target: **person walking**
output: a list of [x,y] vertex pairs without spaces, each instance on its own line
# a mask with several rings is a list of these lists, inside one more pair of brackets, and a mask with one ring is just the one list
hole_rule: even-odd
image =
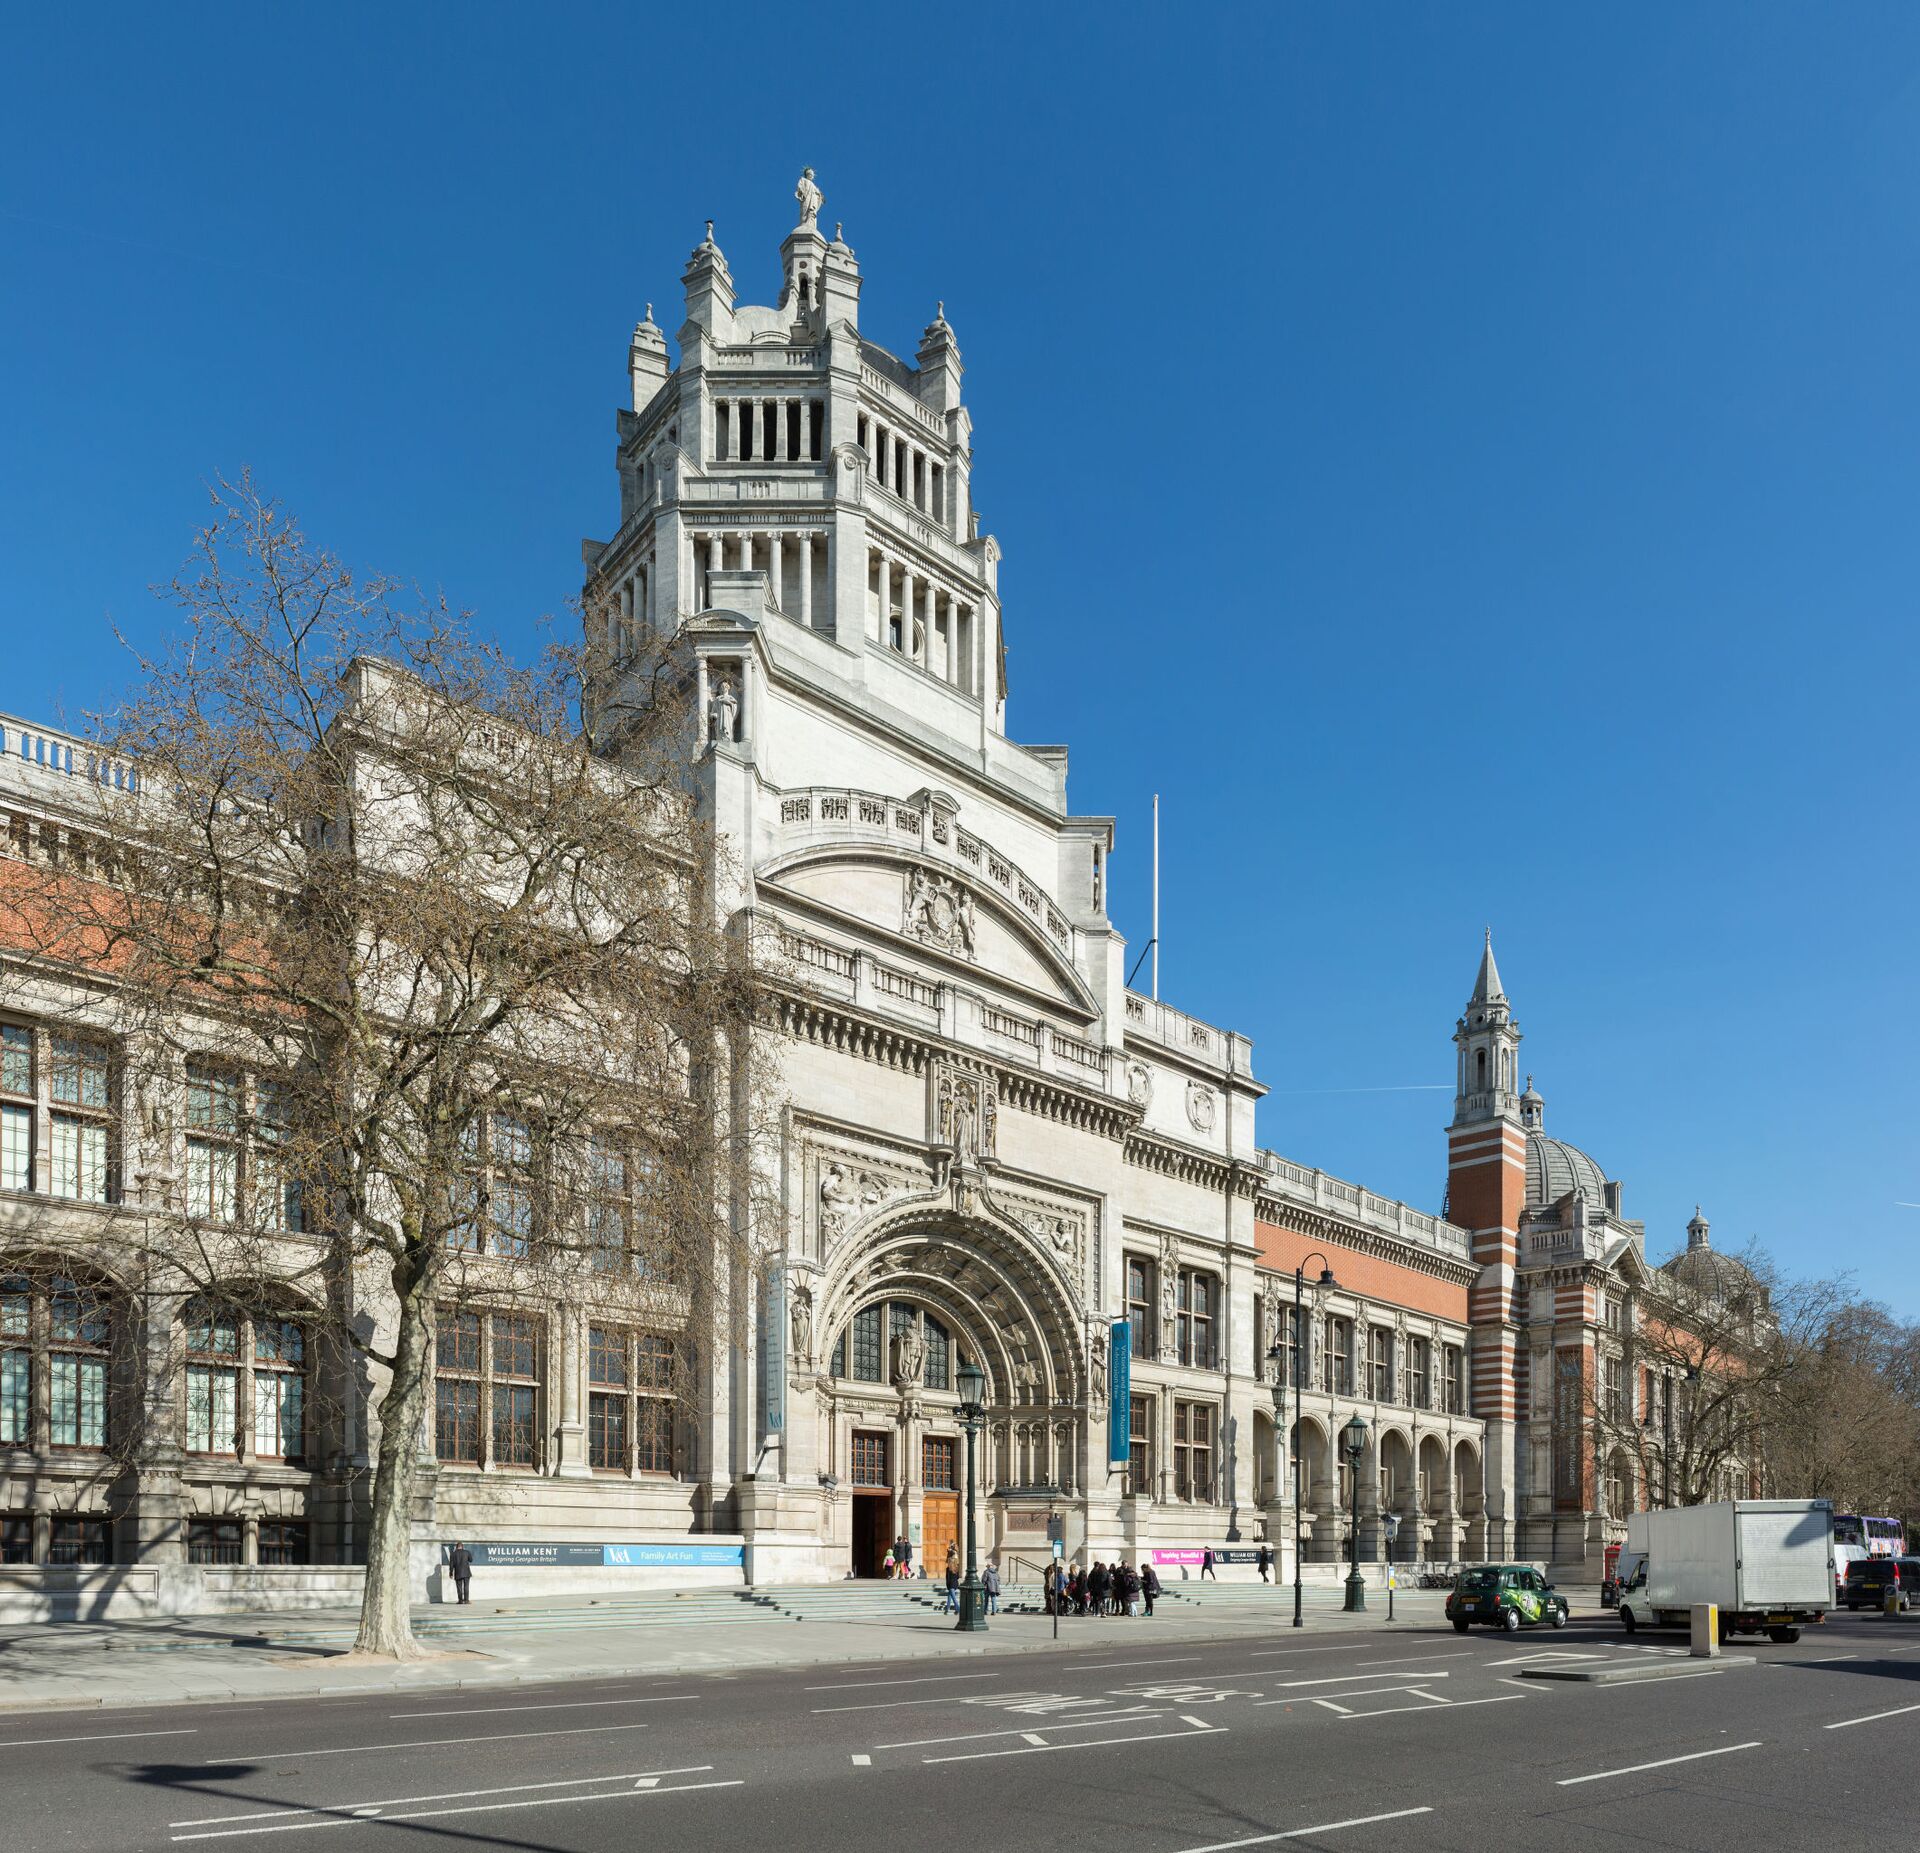
[[1043,1612],[1049,1616],[1054,1615],[1056,1607],[1058,1572],[1058,1560],[1050,1560],[1043,1571]]
[[464,1605],[470,1602],[470,1582],[472,1570],[472,1556],[464,1542],[456,1541],[448,1555],[448,1568],[455,1585],[458,1604]]
[[899,1575],[902,1580],[910,1580],[913,1575],[913,1550],[910,1538],[902,1537],[899,1541],[896,1554],[899,1570]]
[[1141,1566],[1140,1576],[1145,1618],[1152,1618],[1154,1600],[1160,1591],[1159,1579],[1151,1563],[1147,1562]]
[[1269,1571],[1272,1564],[1273,1554],[1269,1546],[1263,1542],[1259,1550],[1258,1557],[1258,1567],[1260,1578],[1263,1582],[1269,1581]]
[[945,1565],[945,1604],[944,1611],[957,1614],[959,1610],[958,1597],[960,1574],[957,1547],[950,1547]]
[[896,1575],[894,1548],[889,1545],[884,1558],[881,1573],[884,1578],[891,1579]]
[[997,1614],[1001,1587],[996,1559],[990,1558],[983,1573],[982,1582],[986,1597],[988,1615]]
[[1204,1548],[1201,1565],[1200,1575],[1202,1579],[1210,1577],[1217,1581],[1217,1575],[1215,1571],[1215,1556],[1210,1546]]

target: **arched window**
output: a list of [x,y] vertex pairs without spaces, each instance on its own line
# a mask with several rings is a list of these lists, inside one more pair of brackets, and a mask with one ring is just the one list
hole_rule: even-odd
[[186,1357],[184,1448],[190,1453],[299,1462],[307,1455],[307,1334],[300,1320],[269,1310],[252,1315],[210,1299],[197,1297],[184,1310]]
[[0,1280],[0,1445],[35,1450],[105,1450],[109,1441],[109,1387],[112,1328],[109,1307],[104,1297],[66,1275],[42,1279],[16,1274]]
[[1476,1073],[1476,1092],[1485,1092],[1487,1087],[1487,1059],[1485,1049],[1480,1049],[1475,1053]]
[[830,1368],[832,1376],[870,1383],[884,1382],[899,1350],[892,1343],[919,1324],[924,1340],[920,1382],[928,1389],[951,1390],[955,1340],[950,1330],[938,1318],[909,1302],[893,1302],[861,1308],[833,1345]]

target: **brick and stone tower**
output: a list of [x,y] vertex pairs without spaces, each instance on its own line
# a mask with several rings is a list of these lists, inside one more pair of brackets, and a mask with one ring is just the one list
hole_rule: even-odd
[[1471,1330],[1471,1411],[1487,1423],[1484,1478],[1489,1556],[1500,1557],[1513,1549],[1517,1504],[1517,1433],[1525,1414],[1524,1357],[1514,1304],[1519,1262],[1519,1230],[1526,1204],[1527,1142],[1517,1070],[1520,1034],[1499,976],[1489,930],[1472,994],[1454,1033],[1458,1057],[1455,1111],[1449,1130],[1448,1218],[1469,1231],[1479,1274],[1468,1295]]

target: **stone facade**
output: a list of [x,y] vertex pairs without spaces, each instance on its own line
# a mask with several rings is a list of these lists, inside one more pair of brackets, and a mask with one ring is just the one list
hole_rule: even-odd
[[[591,1306],[555,1307],[526,1338],[539,1441],[527,1461],[426,1461],[417,1526],[424,1587],[439,1539],[608,1549],[608,1563],[493,1571],[489,1588],[710,1578],[821,1579],[872,1568],[896,1539],[936,1558],[955,1535],[966,1466],[954,1375],[964,1358],[986,1370],[981,1541],[1012,1579],[1037,1573],[1056,1514],[1071,1552],[1106,1556],[1273,1542],[1287,1570],[1297,1515],[1309,1562],[1344,1551],[1351,1493],[1334,1439],[1355,1413],[1369,1425],[1358,1490],[1363,1556],[1400,1520],[1396,1557],[1586,1556],[1597,1533],[1592,1463],[1557,1440],[1555,1387],[1606,1350],[1610,1297],[1643,1266],[1639,1227],[1619,1221],[1617,1186],[1535,1201],[1537,1115],[1513,1089],[1517,1036],[1489,952],[1464,1020],[1446,1221],[1260,1149],[1250,1042],[1126,987],[1127,949],[1106,908],[1113,820],[1069,809],[1066,749],[1010,740],[997,543],[979,528],[958,339],[938,311],[906,363],[861,332],[855,253],[822,233],[809,175],[772,307],[743,306],[711,226],[688,262],[676,364],[650,311],[634,332],[617,434],[618,530],[583,547],[589,589],[622,661],[665,643],[699,692],[688,777],[728,850],[714,904],[772,958],[779,1019],[766,1030],[784,1101],[770,1183],[781,1210],[743,1348],[711,1354],[643,1460],[600,1472],[584,1440],[601,1344]],[[211,1606],[322,1585],[358,1556],[371,1442],[365,1391],[328,1358],[301,1360],[330,1415],[299,1461],[271,1458],[244,1420],[235,1446],[213,1447],[180,1377],[189,1313],[110,1278],[115,1223],[164,1213],[184,1156],[179,1071],[148,1072],[137,1050],[110,1051],[116,1094],[152,1090],[95,1202],[54,1188],[46,1036],[29,986],[13,986],[0,1016],[40,1051],[22,1067],[30,1169],[0,1187],[0,1245],[65,1253],[140,1332],[113,1395],[143,1438],[129,1459],[54,1442],[46,1418],[72,1309],[34,1300],[4,1335],[32,1381],[0,1451],[9,1558],[79,1577],[89,1553],[157,1579],[149,1606]],[[85,809],[86,748],[28,724],[0,723],[0,791],[17,851]],[[1115,1342],[1127,1355],[1130,1442],[1112,1459]],[[106,1538],[76,1552],[55,1539],[56,1518],[96,1515]],[[712,1548],[695,1570],[670,1560],[696,1540]]]

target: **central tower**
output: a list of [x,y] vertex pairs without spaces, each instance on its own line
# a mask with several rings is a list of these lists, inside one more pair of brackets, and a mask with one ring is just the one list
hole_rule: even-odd
[[[677,366],[649,305],[629,344],[631,408],[619,411],[616,453],[622,522],[611,541],[584,546],[591,608],[605,609],[613,655],[634,654],[711,610],[782,621],[839,648],[819,665],[835,682],[865,689],[912,714],[916,729],[978,752],[1005,728],[996,542],[980,535],[970,492],[972,427],[961,397],[961,350],[940,306],[908,363],[859,332],[860,266],[837,226],[829,240],[817,221],[822,194],[807,169],[795,191],[800,217],[780,247],[781,289],[772,307],[737,303],[734,277],[709,225],[686,265]],[[751,722],[751,691],[736,689],[745,720]]]

